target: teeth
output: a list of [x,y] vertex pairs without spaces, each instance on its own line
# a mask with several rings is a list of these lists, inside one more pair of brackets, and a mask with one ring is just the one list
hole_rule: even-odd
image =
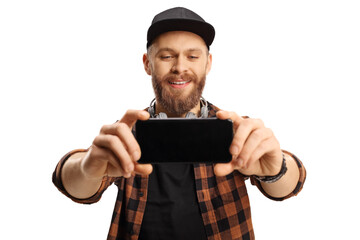
[[182,81],[180,82],[170,82],[171,84],[180,85],[185,84],[190,81]]

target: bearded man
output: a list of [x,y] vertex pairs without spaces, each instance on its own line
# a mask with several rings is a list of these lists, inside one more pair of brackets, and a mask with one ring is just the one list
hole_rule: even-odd
[[[258,119],[244,118],[233,112],[223,111],[201,98],[207,75],[211,70],[212,58],[209,49],[215,35],[214,27],[206,22],[197,14],[185,8],[167,9],[155,16],[148,32],[147,53],[143,55],[143,62],[146,73],[151,76],[155,95],[154,103],[146,110],[128,110],[121,120],[113,124],[103,126],[90,148],[74,150],[64,156],[59,162],[53,175],[53,181],[59,190],[76,202],[85,203],[93,203],[98,201],[107,187],[114,183],[118,186],[118,193],[108,239],[255,239],[251,218],[250,205],[244,180],[249,179],[266,196],[274,200],[284,200],[299,193],[304,183],[306,172],[302,164],[293,154],[280,149],[280,145],[271,130],[265,127],[263,122]],[[189,164],[139,164],[141,150],[133,134],[137,130],[132,127],[139,120],[147,120],[151,117],[186,117],[190,114],[194,117],[216,117],[220,119],[231,119],[234,127],[234,137],[229,150],[232,156],[231,162],[214,164],[205,163]]]

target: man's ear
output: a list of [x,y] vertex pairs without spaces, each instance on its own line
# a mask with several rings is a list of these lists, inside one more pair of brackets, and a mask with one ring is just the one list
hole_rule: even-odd
[[148,55],[145,53],[143,56],[143,60],[144,68],[147,74],[150,75],[152,74],[150,64],[150,62],[148,58]]
[[209,53],[206,67],[206,75],[210,72],[212,65],[212,54]]

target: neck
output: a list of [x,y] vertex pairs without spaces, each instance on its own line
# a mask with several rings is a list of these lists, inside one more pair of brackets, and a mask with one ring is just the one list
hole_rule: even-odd
[[[181,118],[185,117],[187,113],[185,113],[181,115],[179,115],[169,112],[157,101],[155,105],[156,113],[157,114],[159,114],[161,112],[166,113],[166,115],[170,118]],[[196,116],[200,116],[200,109],[201,107],[200,100],[197,105],[188,112],[193,112]]]

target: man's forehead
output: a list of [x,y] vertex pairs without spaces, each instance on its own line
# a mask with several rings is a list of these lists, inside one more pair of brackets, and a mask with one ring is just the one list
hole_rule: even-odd
[[153,45],[159,50],[173,50],[180,49],[190,51],[203,51],[208,48],[207,47],[203,39],[199,36],[195,34],[190,32],[180,31],[170,31],[172,32],[167,32],[162,34],[155,40]]
[[181,52],[195,54],[200,54],[204,53],[204,49],[198,48],[173,48],[166,47],[162,48],[157,48],[155,52],[155,54],[164,53],[162,52],[176,53]]
[[[200,48],[185,48],[187,49],[183,49],[189,52],[200,52],[204,51]],[[167,51],[172,52],[170,51],[175,51],[177,50],[172,48],[166,47],[162,48],[160,48],[159,47],[158,52],[163,51]]]

